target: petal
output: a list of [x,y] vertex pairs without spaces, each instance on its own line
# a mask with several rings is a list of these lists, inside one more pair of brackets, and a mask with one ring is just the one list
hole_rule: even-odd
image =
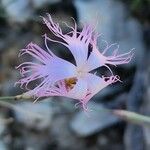
[[83,67],[83,66],[85,63],[87,59],[88,53],[88,46],[83,43],[83,42],[78,39],[76,39],[68,38],[67,43],[68,41],[68,47],[71,52],[73,55],[75,59],[76,65],[77,66],[80,68]]
[[87,60],[87,65],[86,63],[87,67],[88,72],[89,72],[97,68],[105,65],[106,61],[106,57],[102,55],[100,51],[98,50],[97,45],[97,40],[100,35],[96,34],[95,34],[91,40],[90,42],[92,49],[91,53],[90,54],[88,59]]
[[89,46],[93,33],[93,28],[92,28],[89,26],[84,26],[81,32],[78,32],[78,37],[76,36],[70,37],[68,36],[65,41],[66,41],[67,44],[68,42],[68,49],[70,50],[74,57],[76,62],[76,65],[80,68],[82,68],[86,61],[88,56],[88,50]]
[[115,82],[119,81],[119,77],[118,76],[102,77],[102,78],[90,73],[89,73],[86,78],[86,80],[88,84],[87,87],[88,85],[88,93],[86,98],[85,96],[85,100],[84,98],[83,102],[85,105],[93,96],[106,87],[111,84]]
[[73,89],[68,92],[66,96],[67,97],[80,100],[84,99],[85,95],[86,97],[87,91],[87,83],[85,79],[81,78],[79,78],[76,84],[73,88]]
[[[108,64],[115,65],[115,66],[118,65],[129,63],[131,59],[133,56],[133,50],[130,51],[126,53],[122,54],[118,54],[119,45],[115,44],[117,43],[109,45],[108,47],[108,44],[102,53],[101,53],[96,46],[96,44],[94,43],[92,43],[93,48],[91,53],[87,61],[87,65],[88,71],[91,71],[99,67],[104,66],[105,66],[112,72],[110,68],[107,66]],[[107,51],[108,51],[111,50],[111,54],[108,55],[110,56],[106,56]],[[114,48],[116,46],[118,47]],[[113,48],[115,49],[113,50],[112,50]]]
[[45,51],[40,47],[38,45],[31,42],[31,43],[28,44],[25,49],[21,49],[19,55],[19,57],[25,54],[29,54],[31,56],[35,58],[39,61],[44,64],[47,60],[48,62],[50,58],[51,60],[52,55],[49,53],[48,53]]
[[50,38],[45,35],[45,39],[50,41],[57,42],[66,46],[70,51],[73,55],[75,59],[76,65],[79,67],[83,67],[84,64],[85,66],[85,61],[87,60],[88,54],[88,48],[93,35],[93,28],[90,26],[84,26],[81,32],[79,32],[77,31],[76,22],[75,24],[75,28],[71,27],[68,27],[73,31],[69,32],[73,34],[69,35],[71,34],[63,34],[61,29],[58,24],[54,23],[49,13],[48,15],[48,19],[47,19],[43,17],[43,20],[44,22],[53,34],[57,37],[61,38],[64,41],[62,42],[59,40],[54,40]]
[[89,73],[87,77],[86,78],[86,79],[88,83],[88,87],[89,91],[93,94],[91,95],[94,95],[101,90],[110,84],[110,83],[105,81],[104,79],[93,74]]
[[39,93],[45,89],[46,90],[51,87],[54,83],[60,80],[73,77],[77,74],[76,72],[76,68],[73,64],[54,55],[49,55],[51,54],[47,53],[36,45],[36,48],[38,47],[38,51],[35,47],[25,49],[21,55],[24,54],[28,54],[34,57],[42,63],[25,62],[20,65],[17,67],[20,71],[21,76],[22,74],[22,79],[20,79],[17,83],[21,84],[21,88],[24,84],[27,89],[27,87],[29,83],[38,79],[42,80],[41,81],[33,90],[34,90],[36,94],[34,95],[39,95],[36,93]]
[[76,73],[77,75],[76,71],[76,67],[71,63],[58,57],[52,57],[54,58],[50,60],[45,67],[43,71],[44,72],[55,82],[59,80],[65,79],[68,78],[75,77]]
[[106,58],[96,49],[92,51],[87,61],[87,65],[86,63],[87,67],[87,71],[89,72],[99,67],[104,66],[106,62]]

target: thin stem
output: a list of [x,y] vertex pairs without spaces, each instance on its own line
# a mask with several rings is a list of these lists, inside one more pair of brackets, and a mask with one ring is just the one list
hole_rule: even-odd
[[121,119],[131,123],[142,125],[146,125],[150,127],[150,116],[147,116],[133,112],[125,110],[114,109],[102,108],[98,108],[96,109],[92,109],[95,111],[103,111],[103,112],[105,111],[106,113],[113,114]]
[[6,96],[0,97],[0,101],[7,100],[15,100],[28,99],[32,99],[32,96],[28,95],[30,94],[24,93],[23,94],[14,96]]
[[0,97],[0,101],[3,100],[15,100],[16,96],[3,96],[5,97]]
[[112,110],[112,113],[116,115],[122,119],[133,123],[140,124],[144,124],[150,126],[150,117],[148,116],[142,115],[137,113],[124,110]]

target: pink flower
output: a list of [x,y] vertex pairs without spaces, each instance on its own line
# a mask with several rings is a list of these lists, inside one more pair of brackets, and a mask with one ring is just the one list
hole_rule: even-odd
[[[16,68],[20,70],[22,77],[18,82],[23,88],[23,85],[27,89],[28,84],[32,82],[40,79],[40,83],[32,89],[28,89],[28,95],[29,94],[37,98],[52,96],[62,96],[71,98],[79,100],[85,110],[87,109],[86,105],[89,100],[96,94],[101,90],[111,84],[120,81],[119,76],[113,75],[112,71],[109,67],[108,64],[115,65],[125,64],[130,61],[133,55],[133,51],[123,54],[118,54],[118,48],[114,50],[112,56],[105,56],[106,52],[114,45],[107,46],[102,53],[98,49],[97,45],[97,41],[98,35],[95,33],[93,28],[89,25],[84,26],[81,32],[77,31],[77,27],[76,22],[74,28],[67,25],[72,31],[66,34],[63,34],[61,29],[57,23],[54,23],[50,15],[48,14],[48,18],[43,17],[43,21],[49,29],[56,37],[62,40],[56,40],[49,38],[46,34],[44,35],[46,51],[41,48],[37,45],[33,43],[28,44],[26,48],[21,50],[20,56],[27,54],[37,59],[40,63],[29,62],[25,62],[21,64]],[[51,51],[47,45],[47,41],[57,42],[67,47],[69,51],[73,54],[76,64],[76,65],[72,64],[72,63],[58,57]],[[89,73],[93,70],[102,66],[107,67],[110,71],[112,75],[108,77],[101,76],[101,78],[95,74]],[[91,47],[91,51],[88,57],[89,50],[89,46]]]

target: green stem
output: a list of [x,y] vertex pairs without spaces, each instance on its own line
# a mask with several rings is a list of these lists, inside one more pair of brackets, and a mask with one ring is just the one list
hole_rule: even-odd
[[24,93],[23,94],[14,96],[8,96],[0,97],[0,101],[7,100],[15,100],[28,99],[32,99],[32,96],[28,95],[30,94]]
[[150,126],[150,117],[148,116],[142,115],[137,113],[124,110],[114,110],[111,112],[116,115],[122,119],[126,120],[133,123],[140,124],[144,124]]
[[0,97],[0,101],[3,100],[15,100],[15,97],[17,96],[3,96],[5,97]]

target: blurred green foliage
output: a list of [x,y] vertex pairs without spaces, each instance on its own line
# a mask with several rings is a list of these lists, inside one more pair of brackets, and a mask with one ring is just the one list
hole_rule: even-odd
[[7,18],[6,12],[3,6],[1,0],[0,2],[0,26],[6,25],[6,16]]
[[150,15],[150,0],[122,0],[123,2],[127,4],[127,8],[128,6],[134,16],[138,17],[138,20],[139,18],[142,22],[149,21]]
[[150,7],[150,0],[130,0],[131,5],[131,9],[137,11],[141,9],[143,9],[141,8],[145,5],[149,5]]

